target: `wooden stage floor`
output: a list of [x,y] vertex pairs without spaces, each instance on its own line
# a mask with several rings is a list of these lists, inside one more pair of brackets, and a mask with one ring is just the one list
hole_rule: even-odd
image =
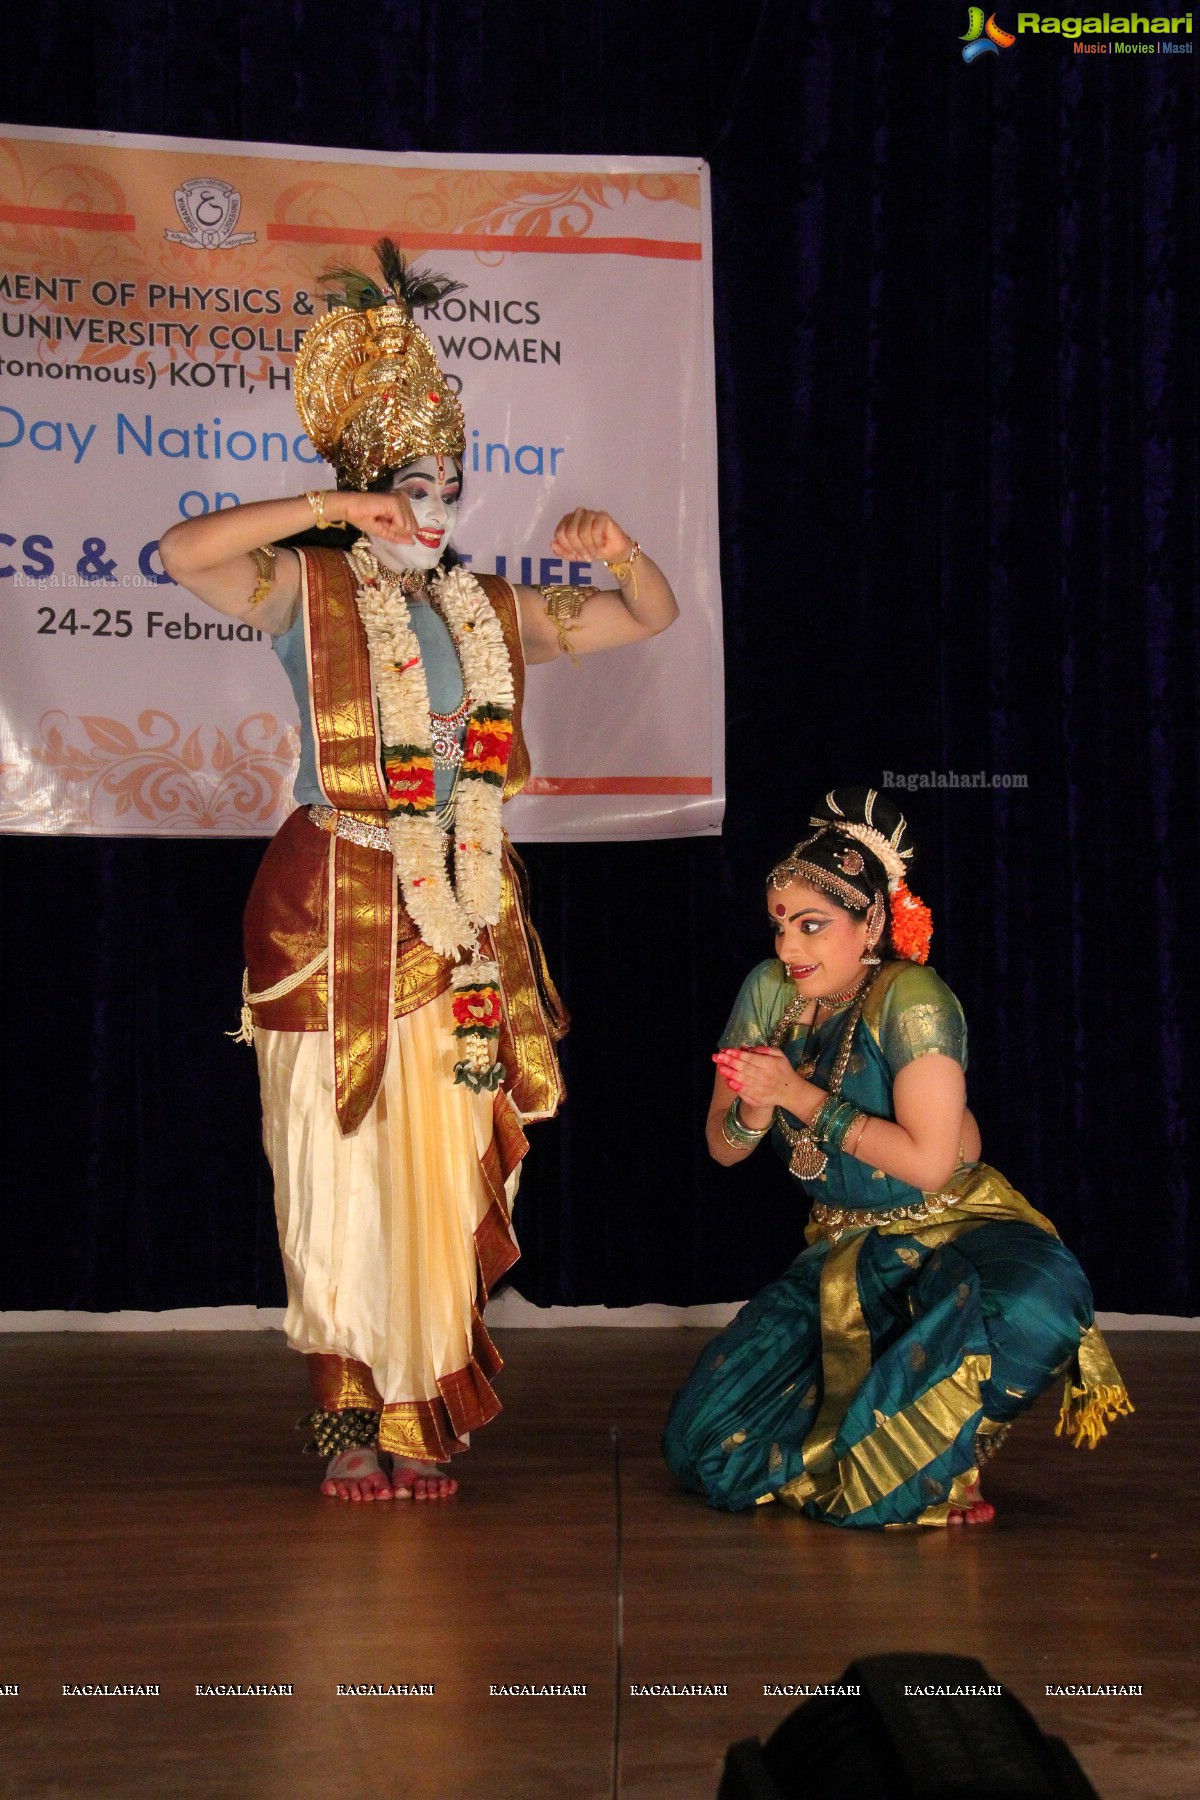
[[[1200,1333],[1119,1334],[1114,1347],[1139,1409],[1091,1456],[1053,1439],[1050,1395],[1008,1440],[988,1487],[1001,1512],[992,1529],[853,1534],[813,1524],[772,1506],[730,1518],[675,1490],[656,1449],[665,1404],[708,1334],[688,1331],[578,1329],[503,1333],[502,1415],[457,1467],[465,1488],[452,1504],[348,1506],[322,1500],[292,1424],[306,1404],[302,1366],[277,1334],[45,1334],[0,1338],[5,1403],[0,1668],[0,1721],[2,1800],[303,1800],[364,1794],[427,1800],[602,1800],[609,1791],[613,1537],[610,1426],[624,1434],[626,1683],[728,1685],[728,1698],[624,1699],[624,1794],[642,1800],[713,1797],[725,1748],[734,1738],[772,1730],[797,1702],[763,1695],[764,1684],[829,1682],[858,1654],[916,1648],[974,1655],[1074,1749],[1104,1800],[1191,1800],[1200,1790],[1200,1715],[1197,1708],[1197,1532],[1190,1490]],[[1141,1698],[1045,1698],[1046,1684],[1141,1684]],[[337,1697],[338,1683],[433,1684],[433,1697]],[[292,1697],[197,1697],[196,1684],[293,1684]],[[64,1684],[160,1684],[159,1697],[64,1697]],[[518,1698],[489,1695],[500,1684],[587,1684],[587,1697]]]

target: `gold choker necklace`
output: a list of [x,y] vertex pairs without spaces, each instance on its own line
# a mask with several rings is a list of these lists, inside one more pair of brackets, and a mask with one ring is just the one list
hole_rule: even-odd
[[834,1010],[849,1003],[861,992],[867,980],[866,975],[847,989],[826,996],[816,997],[816,1005],[818,1009],[823,1007],[829,1010]]
[[427,588],[429,571],[419,570],[394,571],[385,564],[378,563],[380,584],[389,592],[398,591],[411,598],[421,595],[428,597],[424,592]]

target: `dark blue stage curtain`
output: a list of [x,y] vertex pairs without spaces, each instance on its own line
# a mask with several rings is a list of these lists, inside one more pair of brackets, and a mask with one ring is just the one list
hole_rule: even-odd
[[[972,1029],[971,1091],[990,1158],[1056,1222],[1091,1272],[1101,1308],[1200,1312],[1192,1271],[1197,932],[1196,308],[1197,126],[1193,59],[1085,57],[1046,37],[964,66],[957,41],[966,8],[901,0],[777,0],[710,9],[687,0],[386,0],[332,17],[316,0],[134,0],[90,9],[52,0],[6,23],[3,114],[15,122],[388,149],[703,154],[713,165],[729,735],[729,817],[724,840],[531,850],[536,914],[577,1024],[567,1047],[572,1096],[561,1122],[537,1129],[518,1205],[520,1290],[539,1302],[698,1302],[742,1296],[779,1270],[800,1243],[802,1209],[767,1153],[732,1174],[708,1164],[700,1138],[715,1039],[744,971],[763,954],[761,876],[831,782],[883,781],[885,772],[982,771],[1028,778],[1021,790],[913,792],[909,809],[924,855],[913,879],[936,913],[935,963],[962,998]],[[253,1057],[220,1035],[234,1024],[241,972],[237,917],[260,849],[254,844],[7,840],[3,844],[3,1308],[113,1308],[280,1301],[281,1285],[256,1120]],[[652,397],[628,394],[631,429]]]

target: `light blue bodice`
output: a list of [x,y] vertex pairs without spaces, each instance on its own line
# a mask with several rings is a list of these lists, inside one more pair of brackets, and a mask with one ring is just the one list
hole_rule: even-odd
[[[318,779],[318,766],[311,722],[303,614],[300,607],[289,631],[273,639],[273,647],[287,674],[299,712],[300,762],[293,793],[297,806],[326,804]],[[454,644],[445,622],[428,602],[409,600],[410,621],[420,647],[432,710],[443,714],[452,713],[464,698],[463,680]],[[435,771],[435,789],[439,807],[449,799],[454,771],[438,766]]]

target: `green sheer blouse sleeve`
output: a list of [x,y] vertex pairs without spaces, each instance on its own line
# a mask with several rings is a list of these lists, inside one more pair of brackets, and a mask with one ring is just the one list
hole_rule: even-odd
[[743,983],[726,1027],[719,1040],[720,1048],[756,1046],[769,1043],[772,1034],[794,992],[793,984],[778,959],[772,958],[757,966]]
[[962,1009],[955,995],[932,969],[909,963],[898,972],[885,998],[880,1023],[880,1048],[893,1074],[919,1057],[932,1053],[943,1054],[967,1068],[967,1028]]

